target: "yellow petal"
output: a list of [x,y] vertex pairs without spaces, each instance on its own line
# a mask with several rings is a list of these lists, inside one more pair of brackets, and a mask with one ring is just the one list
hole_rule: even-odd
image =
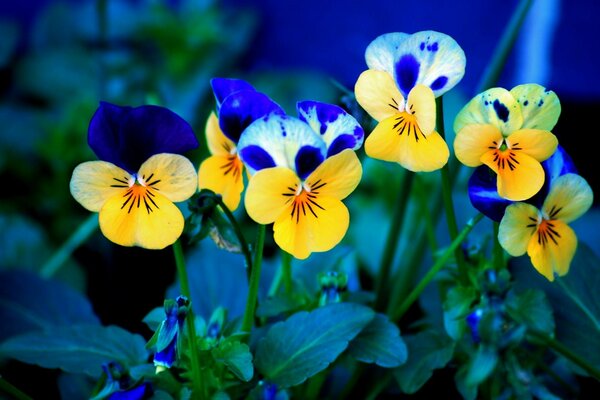
[[521,149],[522,152],[529,155],[539,161],[544,161],[554,154],[558,145],[558,141],[555,135],[548,131],[532,129],[523,129],[513,132],[507,139],[508,148],[516,148]]
[[505,213],[499,225],[498,236],[498,241],[506,252],[515,257],[524,255],[527,250],[528,244],[531,238],[535,233],[537,229],[537,223],[539,216],[539,211],[532,205],[525,203],[515,203],[510,205],[506,208]]
[[439,133],[434,131],[425,137],[415,141],[415,136],[411,136],[401,135],[399,148],[400,150],[399,163],[405,168],[414,172],[429,172],[440,169],[447,163],[449,156],[449,150],[446,143]]
[[553,182],[549,193],[544,202],[543,209],[546,215],[552,219],[559,219],[568,223],[578,218],[590,209],[593,203],[593,193],[591,188],[584,178],[575,174],[566,174],[559,177]]
[[151,156],[147,161],[143,163],[138,173],[138,180],[143,181],[168,199],[173,202],[179,202],[184,201],[191,197],[197,190],[198,180],[196,170],[192,163],[186,157],[176,154],[162,153]]
[[296,206],[288,207],[284,213],[274,222],[274,239],[278,246],[298,259],[305,259],[313,252],[322,252],[330,250],[342,240],[349,226],[349,214],[347,209],[341,201],[332,197],[319,196],[313,199],[313,203],[308,202],[305,191],[295,201]]
[[400,115],[400,113],[396,113],[395,115],[380,122],[375,128],[367,137],[365,141],[365,151],[368,156],[377,159],[394,162],[399,162],[400,146],[399,134],[394,127],[398,121],[397,119]]
[[245,196],[245,207],[248,214],[253,220],[261,224],[268,224],[274,222],[287,208],[291,207],[296,193],[300,184],[300,180],[293,171],[285,167],[275,167],[257,171],[249,181]]
[[523,118],[519,105],[510,92],[502,88],[493,88],[479,94],[466,104],[456,116],[454,124],[454,131],[458,132],[466,126],[473,124],[490,124],[496,126],[505,136],[520,128],[523,123]]
[[212,111],[207,120],[205,131],[208,149],[212,155],[230,155],[232,150],[236,148],[235,143],[224,135],[219,125],[218,117]]
[[198,185],[199,189],[209,189],[216,193],[221,195],[224,203],[232,211],[237,209],[244,186],[243,177],[243,164],[236,155],[213,155],[202,162],[199,169],[198,178]]
[[481,159],[483,155],[499,145],[503,139],[501,132],[493,125],[470,124],[465,126],[457,133],[453,144],[455,154],[458,160],[463,164],[470,167],[476,167],[482,164]]
[[561,106],[558,97],[553,91],[547,90],[544,87],[537,84],[524,84],[515,87],[510,92],[512,96],[516,99],[520,106],[523,117],[523,128],[527,128],[545,130],[549,131],[553,129],[557,122],[561,112]]
[[82,163],[74,169],[70,183],[70,190],[73,198],[89,211],[98,212],[107,200],[111,197],[121,192],[129,186],[129,182],[132,178],[130,174],[124,170],[110,163],[102,161],[92,161]]
[[355,92],[356,100],[360,105],[371,117],[377,121],[383,120],[393,115],[399,111],[399,106],[404,103],[404,98],[400,93],[392,76],[387,72],[371,70],[367,70],[360,75],[355,85]]
[[347,149],[327,159],[306,179],[306,185],[311,189],[311,193],[321,196],[330,196],[342,200],[354,191],[360,181],[362,174],[362,168],[359,160],[354,151],[350,149]]
[[410,92],[407,99],[407,110],[415,116],[419,127],[425,136],[429,135],[435,128],[436,122],[436,110],[435,97],[433,91],[428,87],[418,83]]
[[526,200],[534,196],[541,188],[545,180],[545,174],[540,162],[529,156],[521,152],[508,150],[504,151],[497,150],[488,152],[482,156],[482,162],[494,170],[497,174],[497,180],[498,194],[502,197],[514,201],[521,201]]
[[572,260],[575,254],[577,246],[577,239],[575,233],[565,222],[553,220],[555,221],[544,221],[540,226],[537,233],[530,239],[527,251],[533,265],[536,269],[550,281],[554,281],[554,272],[561,276],[565,275],[568,271]]
[[184,225],[184,219],[180,210],[169,200],[153,189],[136,184],[131,188],[111,197],[101,209],[99,215],[99,222],[102,233],[111,241],[122,246],[138,246],[149,249],[161,249],[174,243],[182,233]]

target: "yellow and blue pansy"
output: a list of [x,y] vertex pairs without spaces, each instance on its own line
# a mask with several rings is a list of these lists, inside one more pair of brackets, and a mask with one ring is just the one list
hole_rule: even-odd
[[243,132],[253,121],[271,113],[284,114],[283,109],[263,93],[258,92],[247,82],[241,79],[219,78],[212,78],[211,83],[216,104],[216,113],[212,111],[207,120],[205,130],[208,149],[211,155],[201,163],[198,173],[198,188],[203,189],[209,189],[222,196],[223,201],[230,210],[234,210],[238,207],[244,186],[244,167],[238,155],[238,142]]
[[245,206],[249,216],[258,223],[265,224],[273,223],[274,240],[282,249],[299,259],[305,259],[313,252],[329,251],[342,240],[349,226],[349,212],[342,202],[357,186],[362,175],[362,168],[354,151],[362,142],[362,128],[358,130],[359,124],[341,108],[318,102],[302,102],[297,105],[301,119],[288,116],[272,115],[256,121],[247,128],[239,142],[240,156],[252,174],[245,196]]
[[378,124],[365,141],[365,151],[370,157],[397,163],[413,172],[425,172],[440,169],[447,163],[449,156],[449,149],[442,137],[435,131],[436,119],[435,99],[454,87],[462,78],[465,72],[466,60],[463,50],[450,36],[434,31],[422,31],[411,35],[398,32],[381,35],[369,44],[364,55],[369,69],[361,73],[355,85],[355,93],[357,101]]
[[509,91],[502,88],[492,88],[474,97],[458,114],[453,125],[456,135],[454,142],[455,153],[460,162],[469,167],[477,167],[483,164],[487,165],[497,176],[497,190],[500,196],[508,200],[519,201],[531,198],[542,188],[545,178],[541,162],[549,158],[556,150],[559,141],[551,131],[556,123],[560,114],[560,102],[555,93],[537,84],[524,84],[516,87]]
[[190,125],[172,111],[158,106],[124,107],[102,102],[90,121],[88,133],[88,143],[100,160],[85,162],[75,167],[70,183],[70,190],[75,200],[88,210],[99,213],[99,224],[102,232],[110,241],[123,246],[138,246],[150,249],[161,249],[175,242],[183,232],[184,220],[182,213],[174,203],[185,201],[197,191],[197,178],[195,167],[182,154],[197,147],[198,142]]
[[550,281],[554,281],[555,275],[562,276],[568,273],[573,258],[577,248],[577,236],[573,230],[568,224],[586,213],[593,203],[593,192],[586,180],[578,174],[568,173],[558,177],[552,182],[545,200],[540,208],[524,202],[517,202],[508,206],[500,223],[498,233],[498,240],[502,247],[511,255],[517,257],[527,253],[535,269]]

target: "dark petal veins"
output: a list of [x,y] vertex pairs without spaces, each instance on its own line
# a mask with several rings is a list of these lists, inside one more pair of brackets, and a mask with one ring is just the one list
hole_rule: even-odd
[[110,162],[132,173],[137,172],[142,163],[154,154],[167,153],[183,154],[198,147],[199,143],[190,125],[182,118],[167,108],[151,105],[136,107],[120,106],[104,102],[102,102],[90,121],[88,132],[88,143],[100,160]]

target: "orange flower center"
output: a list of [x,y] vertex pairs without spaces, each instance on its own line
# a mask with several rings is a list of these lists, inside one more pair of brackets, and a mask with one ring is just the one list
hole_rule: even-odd
[[416,142],[418,142],[420,138],[426,139],[426,137],[420,129],[415,115],[405,111],[406,112],[401,112],[396,115],[395,120],[396,122],[393,127],[397,132],[399,136],[406,134],[409,138],[412,134]]
[[241,179],[242,175],[243,168],[243,164],[239,157],[235,154],[231,154],[227,156],[228,162],[221,167],[224,171],[224,175],[231,173],[236,180]]
[[299,224],[301,218],[307,216],[307,213],[311,213],[317,219],[319,210],[326,210],[322,206],[317,203],[318,199],[319,189],[327,184],[318,180],[311,185],[306,184],[298,184],[288,187],[286,192],[281,195],[289,198],[286,203],[291,204],[291,209],[290,214],[291,218],[296,220],[296,224]]
[[113,178],[117,183],[110,186],[113,187],[128,188],[123,195],[124,199],[121,209],[128,207],[127,212],[130,213],[133,207],[139,208],[142,204],[144,205],[148,214],[159,208],[152,198],[155,197],[154,190],[158,191],[159,190],[156,186],[160,181],[160,179],[154,179],[153,181],[154,174],[151,174],[147,179],[145,176],[140,177],[134,176],[122,179]]
[[536,231],[537,240],[538,244],[544,247],[551,241],[556,245],[558,245],[558,239],[560,238],[560,234],[555,230],[554,220],[541,218],[539,222],[530,216],[530,220],[535,222],[526,226],[533,227]]
[[522,150],[518,143],[510,144],[505,138],[499,143],[493,140],[493,146],[488,146],[489,149],[493,150],[494,156],[493,160],[497,165],[498,169],[509,168],[511,171],[515,169],[519,163],[517,159],[517,155],[518,151]]

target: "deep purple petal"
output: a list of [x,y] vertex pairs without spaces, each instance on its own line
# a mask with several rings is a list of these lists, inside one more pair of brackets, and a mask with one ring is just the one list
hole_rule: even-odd
[[345,134],[339,136],[332,142],[327,151],[327,157],[330,157],[346,149],[353,149],[355,146],[357,141],[354,135]]
[[246,90],[255,91],[254,87],[246,81],[240,79],[226,78],[213,78],[210,82],[217,105],[217,110],[219,110],[225,98],[231,94],[242,90]]
[[275,167],[276,165],[273,159],[270,154],[258,145],[250,145],[240,150],[240,156],[244,161],[246,165],[256,171],[266,168]]
[[231,140],[237,143],[242,133],[253,121],[273,113],[285,115],[284,110],[276,103],[263,93],[247,90],[242,90],[227,96],[221,105],[219,113],[219,124],[223,133]]
[[500,222],[507,206],[514,202],[500,197],[497,191],[497,176],[487,165],[483,165],[475,169],[468,182],[468,191],[470,200],[472,204],[476,209],[489,218],[497,222]]
[[333,122],[342,115],[347,114],[341,107],[331,104],[313,101],[301,101],[297,103],[297,109],[300,120],[310,124],[313,121],[308,117],[313,109],[315,110],[317,120],[315,121],[319,126],[317,133],[323,135],[327,129],[327,124]]
[[302,146],[296,155],[295,162],[295,168],[299,178],[300,177],[303,181],[307,177],[323,162],[324,158],[321,152],[321,149],[315,147],[309,146]]
[[154,365],[160,365],[165,367],[170,368],[176,360],[177,356],[177,333],[168,345],[162,351],[157,351],[154,355]]
[[198,147],[199,143],[190,125],[178,115],[166,108],[152,105],[147,105],[138,107],[120,106],[105,102],[101,102],[90,122],[88,132],[88,143],[99,159],[105,161],[110,162],[132,173],[137,172],[142,163],[154,154],[167,153],[183,154]]
[[538,193],[530,199],[527,202],[532,204],[539,208],[541,208],[553,182],[559,177],[568,173],[578,173],[574,163],[572,159],[564,149],[559,144],[554,154],[546,160],[542,162],[542,166],[545,172],[545,179],[544,184]]
[[405,54],[395,63],[395,75],[396,81],[403,95],[406,97],[410,91],[415,85],[419,76],[420,64],[413,54]]

